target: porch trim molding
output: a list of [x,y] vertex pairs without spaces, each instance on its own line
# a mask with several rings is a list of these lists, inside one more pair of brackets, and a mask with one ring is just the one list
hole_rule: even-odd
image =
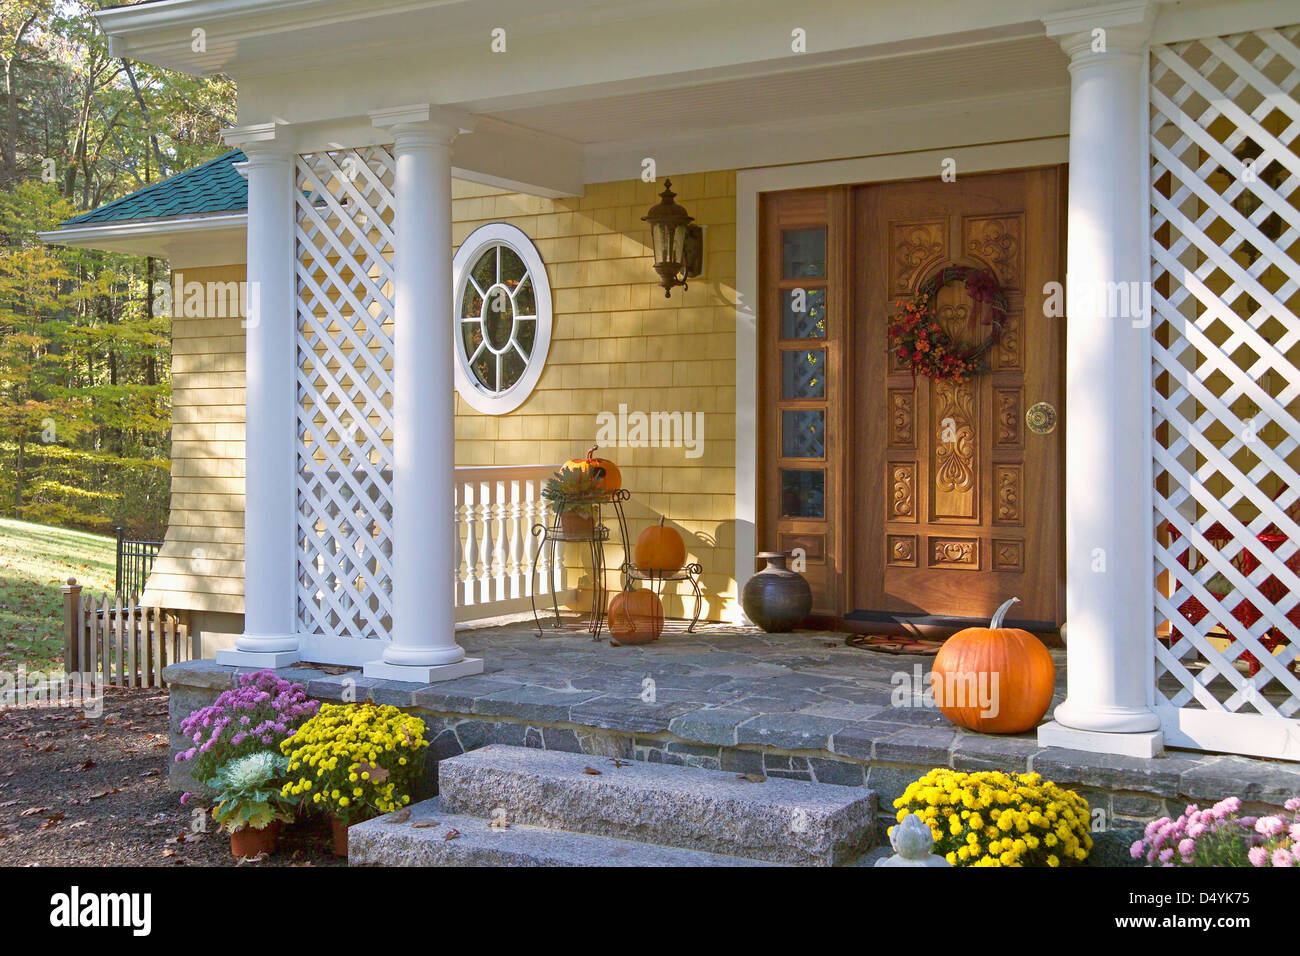
[[[866,184],[937,176],[944,160],[954,159],[960,175],[1063,164],[1069,159],[1069,139],[1063,135],[1040,138],[782,166],[762,167],[737,171],[736,192],[737,277],[736,281],[735,572],[737,595],[755,572],[758,473],[757,426],[758,384],[757,380],[758,204],[761,193],[847,184]],[[748,623],[737,601],[732,617],[734,623]]]
[[245,236],[246,212],[236,212],[94,224],[61,228],[36,234],[42,241],[75,247],[106,250],[137,255],[168,258],[173,270],[206,266],[241,264],[246,261],[247,250]]

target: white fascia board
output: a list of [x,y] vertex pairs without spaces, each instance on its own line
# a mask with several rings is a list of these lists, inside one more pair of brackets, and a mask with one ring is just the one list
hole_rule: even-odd
[[1189,0],[1180,5],[1160,8],[1150,39],[1151,43],[1166,44],[1188,40],[1293,25],[1299,18],[1295,0],[1204,0],[1200,2]]
[[[331,95],[347,95],[338,82],[345,66],[350,85],[376,74],[393,98],[345,111],[358,114],[382,105],[431,99],[475,112],[492,99],[590,87],[609,92],[629,81],[650,89],[658,79],[712,70],[738,71],[848,56],[875,55],[892,48],[923,50],[931,39],[965,33],[993,36],[1041,29],[1040,17],[1079,6],[1080,0],[926,0],[924,12],[901,12],[896,0],[803,0],[794,11],[786,0],[642,0],[546,0],[497,0],[492,4],[461,0],[166,0],[97,13],[114,53],[196,74],[228,72],[240,82],[242,100],[246,80],[258,76],[286,80],[299,73],[328,75]],[[507,53],[489,52],[493,29],[507,30]],[[791,31],[805,30],[808,53],[793,53]],[[292,122],[325,118],[325,114],[293,115],[276,111]],[[265,120],[260,111],[247,114],[247,122]]]
[[[437,6],[465,3],[471,0],[366,0],[365,4],[350,0],[157,0],[151,3],[110,8],[92,13],[109,39],[110,55],[127,57],[197,75],[208,75],[226,70],[237,57],[241,40],[312,26],[334,24]],[[196,30],[202,30],[202,44],[197,42]]]
[[37,234],[43,241],[54,244],[170,259],[174,266],[180,261],[189,266],[237,264],[246,260],[246,212],[237,212],[203,216],[89,224],[67,227]]

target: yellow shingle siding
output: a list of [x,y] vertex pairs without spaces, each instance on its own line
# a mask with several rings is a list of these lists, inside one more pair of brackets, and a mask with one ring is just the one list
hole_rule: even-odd
[[[220,317],[188,316],[185,308],[176,307],[172,325],[173,352],[172,365],[173,398],[171,511],[165,542],[148,580],[146,601],[171,608],[198,611],[242,613],[244,542],[243,517],[244,473],[244,330],[241,316]],[[187,283],[243,282],[245,275],[243,265],[187,269],[172,281]]]
[[[703,413],[701,457],[688,458],[683,447],[603,448],[601,455],[617,461],[632,497],[628,510],[631,540],[662,515],[683,534],[690,557],[704,566],[705,618],[723,619],[734,604],[734,388],[735,176],[731,171],[673,177],[677,197],[706,229],[705,275],[666,299],[652,267],[648,227],[640,220],[663,186],[635,180],[591,185],[582,198],[549,200],[456,181],[453,193],[453,241],[458,246],[478,225],[501,221],[515,224],[535,242],[546,266],[553,293],[553,335],[545,369],[533,394],[514,412],[497,417],[478,413],[456,397],[456,463],[461,466],[554,464],[582,454],[596,439],[600,412]],[[243,330],[238,319],[181,318],[174,321],[173,501],[167,542],[150,581],[151,592],[172,607],[217,611],[242,611]],[[186,271],[186,280],[225,281],[243,279],[242,267]],[[616,569],[623,559],[616,543],[607,550],[606,563]],[[691,610],[668,596],[668,614]],[[201,567],[193,559],[197,548],[207,560]]]
[[[672,177],[678,199],[706,230],[705,275],[666,299],[653,271],[648,227],[640,220],[664,187],[635,180],[590,185],[582,198],[547,200],[457,181],[453,194],[453,241],[458,245],[481,224],[505,220],[533,239],[547,268],[554,304],[553,334],[545,370],[532,396],[514,412],[501,416],[481,415],[457,398],[456,458],[459,465],[505,465],[556,462],[579,456],[596,440],[600,412],[661,412],[704,413],[702,456],[688,459],[682,447],[604,448],[600,454],[616,461],[633,496],[628,509],[631,539],[662,515],[683,534],[690,557],[704,566],[705,617],[724,619],[736,602],[734,575],[735,175],[730,171]],[[619,547],[607,548],[606,563],[615,568],[623,561]],[[683,613],[681,601],[668,598],[668,614]]]

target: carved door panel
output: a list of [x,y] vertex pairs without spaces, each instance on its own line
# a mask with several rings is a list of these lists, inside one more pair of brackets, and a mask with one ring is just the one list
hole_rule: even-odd
[[[1061,279],[1059,170],[1045,169],[860,188],[855,198],[855,299],[852,330],[855,371],[849,430],[853,447],[851,607],[861,610],[985,618],[1007,597],[1021,598],[1012,618],[1057,626],[1063,614],[1063,422],[1044,435],[1026,426],[1026,410],[1041,402],[1061,413],[1064,319],[1043,317],[1044,284]],[[916,375],[889,348],[887,330],[900,300],[910,300],[926,280],[952,263],[991,271],[1006,297],[1008,311],[1003,333],[985,360],[989,370],[963,384]],[[967,343],[986,337],[989,327],[971,317],[975,304],[959,280],[940,287],[933,298],[936,318],[955,341]]]

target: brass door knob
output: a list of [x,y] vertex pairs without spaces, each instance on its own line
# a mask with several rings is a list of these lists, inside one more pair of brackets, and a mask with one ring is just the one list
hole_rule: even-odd
[[1030,407],[1026,412],[1025,418],[1026,424],[1030,431],[1039,435],[1045,435],[1050,433],[1055,429],[1057,422],[1057,413],[1055,407],[1047,402],[1038,402]]

